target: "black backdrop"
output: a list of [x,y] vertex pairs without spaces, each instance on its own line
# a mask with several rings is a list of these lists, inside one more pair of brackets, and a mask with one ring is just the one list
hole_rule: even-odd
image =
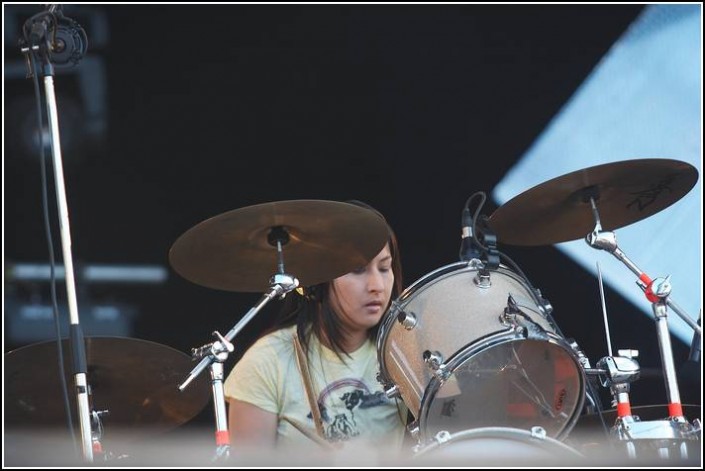
[[[230,210],[264,202],[299,199],[364,200],[385,213],[400,238],[406,286],[435,269],[458,260],[461,206],[473,192],[493,189],[644,7],[640,5],[479,6],[469,5],[245,5],[215,6],[177,5],[114,5],[89,8],[106,22],[83,21],[89,37],[89,53],[105,63],[107,133],[90,145],[81,138],[81,119],[61,121],[65,133],[75,124],[78,136],[63,149],[74,258],[77,264],[103,263],[168,265],[167,252],[178,236],[202,220]],[[212,330],[228,331],[259,298],[260,294],[229,293],[196,286],[171,270],[167,283],[153,286],[78,287],[96,297],[130,303],[139,308],[132,335],[185,351],[209,341]],[[502,246],[555,307],[554,316],[566,335],[576,339],[592,362],[607,354],[596,280],[551,246],[523,248]],[[10,126],[21,118],[7,100],[32,94],[32,83],[22,77],[10,81],[6,74],[4,180],[5,261],[10,262],[47,262],[47,246],[42,222],[39,159],[17,150],[21,135]],[[607,299],[615,348],[639,348],[645,377],[632,387],[632,404],[661,404],[666,402],[653,321],[608,288]],[[236,340],[237,354],[272,320],[272,309],[264,309]],[[80,93],[74,75],[59,73],[55,79],[61,114],[63,96]],[[683,402],[700,402],[699,378],[682,377]],[[675,363],[680,370],[689,348],[674,338]],[[40,7],[3,6],[23,21]],[[20,59],[14,38],[5,39],[6,62]],[[66,15],[80,21],[87,10],[66,8]],[[92,48],[90,40],[107,31],[107,38]],[[5,335],[5,351],[20,345]],[[58,227],[54,222],[54,241],[59,254]],[[489,201],[484,212],[489,215],[497,207]],[[199,420],[212,420],[208,408]]]

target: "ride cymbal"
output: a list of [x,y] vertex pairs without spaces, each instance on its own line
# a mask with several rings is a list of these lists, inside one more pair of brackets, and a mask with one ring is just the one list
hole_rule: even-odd
[[331,280],[366,264],[376,256],[383,247],[388,237],[388,228],[383,218],[371,210],[347,203],[319,200],[293,200],[261,204],[233,210],[203,221],[181,235],[170,249],[169,258],[171,265],[181,276],[199,285],[228,291],[261,292],[268,290],[270,277],[278,272],[277,247],[271,238],[277,233],[284,233],[287,240],[282,247],[285,272],[299,279],[301,285],[308,286]]
[[696,168],[685,162],[667,159],[642,159],[611,163],[579,170],[553,179],[538,185],[520,194],[501,206],[490,216],[488,223],[500,242],[511,245],[535,246],[553,244],[583,238],[593,230],[595,224],[589,198],[594,195],[602,227],[607,232],[623,227],[650,216],[666,208],[687,194],[697,182],[698,172]]
[[[142,426],[150,432],[165,431],[186,422],[198,414],[208,403],[210,390],[204,374],[182,392],[177,389],[194,366],[188,354],[157,343],[133,338],[107,337],[86,337],[85,341],[87,369],[87,381],[90,388],[91,411],[109,411],[102,419],[105,427],[127,426],[136,431]],[[4,354],[4,418],[6,427],[49,426],[60,426],[67,423],[59,373],[57,345],[54,340],[22,347]],[[66,379],[71,413],[76,414],[76,402],[69,339],[62,339]]]

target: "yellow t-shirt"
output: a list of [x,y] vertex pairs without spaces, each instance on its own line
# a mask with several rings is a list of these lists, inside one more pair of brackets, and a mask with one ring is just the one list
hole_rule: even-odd
[[[320,343],[314,334],[310,342],[309,367],[314,394],[320,409],[327,441],[349,443],[400,450],[402,445],[406,409],[402,402],[388,399],[377,379],[379,369],[376,348],[372,341],[367,341],[348,358],[344,356],[345,363],[331,350]],[[224,384],[225,398],[246,402],[278,415],[277,446],[312,444],[314,443],[283,417],[290,418],[309,429],[312,434],[316,432],[302,378],[296,363],[293,339],[295,326],[276,331],[261,338],[247,351],[228,376]]]

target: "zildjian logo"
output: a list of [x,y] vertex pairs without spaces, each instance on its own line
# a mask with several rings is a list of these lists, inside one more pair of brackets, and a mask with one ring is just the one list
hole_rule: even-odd
[[675,177],[673,176],[669,176],[651,187],[631,193],[634,197],[634,199],[626,205],[628,209],[635,205],[639,211],[642,211],[656,201],[659,195],[666,191],[672,193],[673,191],[670,185],[673,181]]

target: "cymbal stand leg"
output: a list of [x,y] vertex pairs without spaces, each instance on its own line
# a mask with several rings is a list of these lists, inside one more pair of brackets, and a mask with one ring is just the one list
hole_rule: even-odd
[[98,411],[91,409],[90,415],[91,419],[91,435],[94,460],[105,462],[127,458],[128,455],[121,453],[117,453],[111,450],[107,450],[103,448],[102,440],[104,429],[102,422],[102,417],[110,415],[110,411],[106,409]]
[[101,441],[103,430],[101,416],[108,414],[109,410],[98,411],[92,410],[90,414],[91,418],[91,430],[92,448],[94,457],[102,457],[103,459],[107,459],[108,455],[106,455],[103,449]]
[[[224,373],[223,364],[227,359],[229,354],[234,350],[234,346],[224,337],[217,330],[212,334],[219,339],[212,343],[207,344],[201,347],[192,349],[192,356],[195,360],[201,358],[201,363],[209,364],[211,379],[211,388],[214,401],[214,409],[216,424],[215,440],[216,442],[216,451],[212,461],[215,462],[228,458],[230,453],[230,445],[223,386]],[[192,373],[188,380],[179,387],[182,391],[191,380],[196,377]]]
[[223,364],[234,348],[230,342],[261,309],[271,300],[278,296],[283,296],[297,287],[299,282],[296,278],[286,274],[277,274],[272,277],[270,289],[224,337],[217,331],[212,333],[219,339],[214,342],[192,350],[192,356],[196,359],[201,358],[199,364],[192,370],[187,378],[178,388],[181,392],[208,366],[211,370],[211,379],[216,421],[216,455],[213,461],[229,457],[229,436],[223,388]]
[[680,398],[679,388],[676,379],[676,372],[672,354],[672,349],[667,321],[667,310],[665,301],[661,300],[652,304],[653,311],[655,318],[663,367],[665,384],[668,400],[669,398],[669,417],[682,417],[682,408]]
[[224,374],[223,362],[227,359],[228,354],[233,351],[234,348],[232,344],[216,333],[221,338],[217,343],[221,344],[227,350],[215,353],[216,360],[210,365],[211,385],[214,402],[214,410],[216,422],[216,430],[215,434],[216,442],[216,451],[213,460],[214,462],[226,459],[230,456],[230,444],[223,386]]

